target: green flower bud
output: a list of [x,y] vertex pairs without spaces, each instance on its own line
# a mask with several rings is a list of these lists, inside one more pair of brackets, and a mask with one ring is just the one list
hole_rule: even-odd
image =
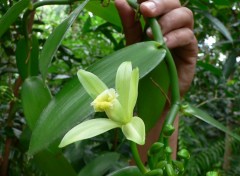
[[172,135],[175,129],[173,125],[169,124],[168,124],[164,127],[163,132],[164,136],[168,137]]
[[190,157],[190,155],[188,151],[189,150],[183,149],[181,150],[176,154],[181,158],[185,159],[189,159]]
[[145,176],[162,176],[163,174],[163,170],[161,169],[156,169],[152,170],[146,173]]
[[218,172],[214,171],[210,171],[208,172],[207,172],[206,176],[218,176],[219,175]]
[[150,155],[154,155],[160,152],[161,148],[162,150],[164,146],[164,144],[160,142],[154,142],[156,143],[152,144],[151,148],[149,150],[148,154]]
[[176,176],[175,172],[171,164],[167,164],[166,167],[166,171],[168,176]]
[[173,164],[175,167],[180,173],[184,172],[185,168],[184,170],[184,166],[183,162],[178,161],[174,160],[173,159]]
[[161,161],[157,163],[156,167],[162,169],[166,167],[167,163],[167,161]]
[[172,152],[172,151],[171,147],[167,146],[165,149],[165,151],[167,154],[171,154]]

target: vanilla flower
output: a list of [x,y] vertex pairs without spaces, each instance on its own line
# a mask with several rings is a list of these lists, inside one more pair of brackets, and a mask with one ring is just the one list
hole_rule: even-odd
[[61,142],[59,146],[62,147],[77,141],[90,138],[96,136],[114,128],[121,128],[123,133],[127,139],[141,145],[145,144],[145,126],[143,120],[137,116],[133,116],[133,111],[137,100],[138,90],[139,72],[138,67],[132,70],[132,66],[131,62],[123,62],[119,67],[117,71],[116,77],[115,84],[116,89],[109,88],[95,75],[91,73],[84,70],[79,70],[77,74],[80,81],[86,91],[93,99],[91,106],[93,106],[95,112],[105,112],[108,118],[98,118],[85,121],[76,126],[69,131],[64,137]]

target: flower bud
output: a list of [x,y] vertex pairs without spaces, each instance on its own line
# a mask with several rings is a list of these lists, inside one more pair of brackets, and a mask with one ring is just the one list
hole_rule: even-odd
[[172,152],[172,151],[171,147],[167,146],[165,149],[165,151],[167,154],[171,154]]
[[169,124],[165,125],[167,126],[164,126],[163,132],[164,136],[168,137],[172,135],[175,129],[173,125]]
[[184,166],[183,162],[179,161],[173,160],[173,164],[178,171],[178,172],[183,173],[185,169],[184,170]]
[[181,150],[176,154],[181,158],[185,159],[189,159],[190,157],[190,155],[188,151],[189,150],[183,149]]
[[207,172],[206,176],[218,176],[219,174],[215,171],[211,171]]
[[154,155],[160,152],[161,148],[162,150],[164,146],[164,144],[159,142],[154,142],[156,143],[152,144],[151,148],[150,148],[148,153],[150,154],[148,155]]
[[166,171],[168,176],[176,176],[175,172],[171,164],[167,164],[166,167]]
[[166,164],[167,166],[167,161],[161,161],[157,163],[156,167],[161,169],[165,168]]
[[163,170],[161,169],[156,169],[152,170],[146,173],[145,176],[162,176],[163,174]]

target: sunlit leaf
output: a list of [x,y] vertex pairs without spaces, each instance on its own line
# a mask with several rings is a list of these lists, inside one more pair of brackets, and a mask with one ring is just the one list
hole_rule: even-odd
[[107,6],[102,6],[101,1],[91,1],[86,5],[86,9],[90,11],[95,15],[100,17],[109,22],[117,26],[121,27],[121,21],[116,8],[114,4],[115,3],[111,1]]
[[82,4],[77,7],[69,16],[68,18],[67,18],[57,27],[56,28],[48,38],[45,43],[39,57],[39,65],[40,71],[44,80],[45,80],[48,70],[48,68],[52,60],[52,59],[68,30],[71,26],[82,10],[88,2],[90,0],[85,0]]

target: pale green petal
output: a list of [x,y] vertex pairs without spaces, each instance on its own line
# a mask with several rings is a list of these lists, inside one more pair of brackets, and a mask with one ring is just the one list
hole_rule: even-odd
[[[132,116],[133,110],[132,108],[132,113],[129,106],[129,97],[131,96],[130,93],[130,86],[132,74],[132,66],[131,62],[123,62],[119,67],[117,71],[116,77],[116,81],[115,84],[117,92],[119,96],[118,98],[123,108],[125,113],[126,113],[126,117],[130,120]],[[128,113],[131,112],[131,114]]]
[[140,69],[136,68],[132,71],[131,77],[130,88],[129,93],[128,108],[129,106],[128,110],[129,112],[127,113],[132,115],[134,108],[136,104],[138,94],[138,90],[139,76],[139,70]]
[[142,119],[138,117],[133,117],[131,121],[132,122],[127,123],[127,124],[122,126],[122,130],[124,134],[127,139],[132,141],[140,145],[144,145],[145,141],[145,125]]
[[109,119],[105,118],[100,118],[96,119],[93,119],[85,121],[76,126],[69,131],[63,138],[59,146],[59,147],[63,147],[70,144],[75,142],[81,140],[87,139],[98,135],[110,130],[114,128],[121,127],[119,124]]
[[80,82],[83,86],[84,88],[90,96],[94,99],[101,93],[108,88],[97,76],[87,71],[83,70],[79,70],[77,73],[78,78]]
[[119,101],[117,100],[119,99],[115,99],[113,103],[111,108],[105,110],[106,113],[109,118],[114,121],[121,124],[125,124],[130,121],[128,120],[130,119],[127,119],[123,109]]

